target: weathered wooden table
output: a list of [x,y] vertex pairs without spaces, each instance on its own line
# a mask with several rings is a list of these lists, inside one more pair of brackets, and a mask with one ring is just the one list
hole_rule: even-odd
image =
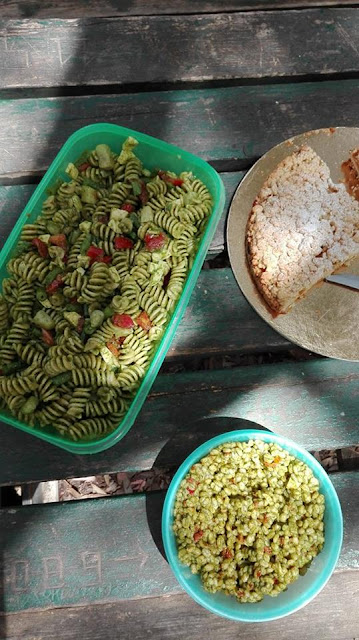
[[[117,446],[97,456],[81,457],[67,454],[7,425],[1,425],[0,486],[118,471],[173,468],[198,442],[219,431],[235,428],[240,419],[255,421],[313,450],[342,448],[358,443],[359,369],[357,364],[307,356],[274,332],[250,308],[237,287],[225,257],[224,228],[231,195],[247,169],[266,149],[292,135],[313,128],[340,125],[358,125],[359,73],[359,8],[352,0],[331,8],[331,1],[261,0],[129,0],[125,2],[86,0],[63,0],[46,2],[3,0],[1,7],[0,55],[1,127],[0,179],[1,239],[5,239],[38,180],[69,134],[84,125],[99,121],[118,123],[157,136],[204,157],[221,173],[227,192],[227,205],[209,254],[222,268],[204,269],[160,375],[133,428]],[[5,509],[0,510],[2,637],[16,639],[143,639],[231,638],[271,640],[281,638],[348,640],[359,635],[358,591],[359,587],[359,472],[349,471],[331,475],[343,507],[345,526],[344,545],[336,571],[327,586],[311,604],[289,618],[263,625],[236,624],[208,613],[182,592],[161,552],[160,521],[163,492]]]

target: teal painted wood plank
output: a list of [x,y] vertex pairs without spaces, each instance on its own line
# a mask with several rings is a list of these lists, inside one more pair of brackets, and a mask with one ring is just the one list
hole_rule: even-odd
[[[59,18],[67,19],[89,17],[106,17],[137,15],[141,16],[148,15],[178,14],[193,13],[195,8],[195,14],[206,13],[223,13],[233,11],[251,11],[260,9],[301,8],[337,5],[338,0],[225,0],[196,0],[194,8],[193,0],[146,0],[130,0],[118,3],[111,0],[61,0],[57,1],[19,0],[2,0],[2,17],[15,19],[24,18],[48,19]],[[341,0],[340,5],[357,5],[358,3],[351,0]]]
[[4,89],[56,87],[117,85],[121,87],[142,84],[157,84],[181,82],[228,81],[239,79],[330,74],[355,72],[357,68],[357,53],[353,45],[359,25],[359,15],[355,8],[328,8],[324,10],[314,8],[300,11],[267,11],[172,15],[107,17],[66,20],[1,20],[0,25],[0,87]]
[[238,418],[253,421],[275,432],[288,437],[310,450],[338,448],[357,444],[359,440],[358,420],[359,390],[359,364],[322,359],[317,361],[297,362],[255,366],[244,366],[233,369],[159,375],[151,393],[131,430],[117,445],[102,453],[90,456],[76,456],[65,452],[5,424],[1,426],[1,449],[0,484],[17,484],[36,481],[72,477],[125,470],[142,470],[169,464],[168,452],[175,451],[184,443],[193,448],[202,440],[230,429],[241,427],[242,423]]
[[[8,612],[20,610],[85,604],[181,593],[181,589],[158,548],[162,544],[159,535],[161,509],[164,493],[162,493],[48,505],[3,510],[0,543],[2,551],[3,591],[3,610]],[[359,551],[357,539],[357,532],[359,525],[359,507],[357,499],[359,488],[359,472],[331,475],[342,505],[345,533],[343,547],[336,571],[359,570]]]
[[145,132],[186,149],[213,163],[223,171],[232,171],[249,165],[272,146],[291,136],[309,129],[340,125],[357,126],[357,102],[359,98],[359,79],[346,81],[252,86],[97,96],[16,100],[0,101],[0,119],[3,124],[0,137],[3,151],[0,156],[0,179],[37,175],[45,170],[69,135],[82,126],[96,122],[108,121]]

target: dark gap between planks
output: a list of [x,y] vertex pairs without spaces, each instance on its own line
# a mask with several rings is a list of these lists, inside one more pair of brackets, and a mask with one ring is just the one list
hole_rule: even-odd
[[[85,500],[99,498],[108,498],[136,493],[150,492],[167,490],[167,489],[177,468],[172,466],[165,468],[155,468],[139,472],[133,472],[129,471],[55,481],[58,487],[58,502],[64,502],[76,500]],[[310,451],[328,474],[355,470],[359,469],[359,445],[338,449]],[[17,486],[0,487],[0,509],[15,506],[25,506],[23,500],[25,496],[26,505],[32,504],[31,498],[41,485],[49,485],[49,483],[45,483]],[[35,504],[45,504],[56,500],[48,500],[41,502],[38,497]]]
[[196,0],[195,7],[191,1],[173,2],[163,2],[166,11],[161,11],[156,3],[145,0],[143,5],[133,2],[137,9],[133,9],[126,2],[123,9],[120,2],[116,8],[112,0],[107,0],[100,2],[86,2],[86,5],[81,6],[81,2],[73,2],[43,3],[39,4],[26,0],[10,2],[4,0],[2,19],[48,19],[63,18],[70,19],[83,18],[86,10],[86,17],[99,18],[133,17],[173,15],[189,15],[225,13],[227,14],[252,11],[256,10],[276,12],[285,10],[289,11],[302,9],[327,7],[336,8],[348,7],[353,8],[358,6],[359,2],[324,0],[273,0],[269,2],[258,0],[254,0],[231,2],[224,2],[220,0],[216,2]]
[[252,86],[294,84],[312,82],[350,80],[359,80],[359,72],[354,70],[345,72],[319,72],[307,74],[237,78],[231,79],[215,79],[199,81],[144,82],[140,83],[113,84],[92,84],[44,87],[8,88],[0,89],[0,99],[7,100],[43,98],[74,97],[80,96],[85,97],[95,95],[116,95],[168,91],[224,88]]

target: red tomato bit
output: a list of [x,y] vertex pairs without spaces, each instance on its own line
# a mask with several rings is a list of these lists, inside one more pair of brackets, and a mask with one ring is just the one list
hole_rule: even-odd
[[145,241],[146,249],[150,251],[154,251],[162,248],[166,242],[166,238],[165,234],[161,233],[157,235],[152,234],[148,232],[145,236],[144,241]]
[[119,355],[119,351],[115,344],[113,342],[110,342],[106,343],[106,345],[107,347],[115,357],[118,357]]
[[54,245],[63,248],[66,252],[67,246],[67,240],[65,234],[58,234],[56,235],[50,236],[49,242]]
[[179,178],[174,178],[170,176],[167,172],[159,170],[158,173],[159,176],[162,180],[175,186],[181,186],[183,183],[185,181]]
[[91,166],[90,163],[86,162],[85,162],[81,164],[78,168],[80,172],[83,172],[84,171]]
[[115,314],[112,318],[112,323],[116,326],[123,328],[131,329],[135,327],[135,324],[131,316],[127,314]]
[[76,329],[79,332],[77,333],[81,333],[84,327],[85,319],[84,317],[80,317],[78,321]]
[[136,318],[136,323],[145,331],[149,331],[152,326],[151,320],[150,319],[148,315],[145,311],[142,311]]
[[139,198],[141,202],[143,205],[147,203],[149,199],[149,195],[146,186],[146,185],[142,180],[141,185],[141,192],[139,196]]
[[120,207],[121,209],[131,213],[132,212],[134,211],[134,206],[130,203],[123,203]]
[[227,549],[223,549],[221,553],[222,557],[226,559],[231,559],[233,557],[233,553],[229,550],[231,549],[225,548]]
[[45,344],[46,344],[49,346],[53,346],[55,343],[52,333],[48,330],[43,328],[41,330],[42,334],[42,338]]
[[48,257],[48,249],[46,244],[39,238],[33,238],[31,242],[32,245],[36,247],[40,256],[44,258]]
[[46,292],[50,295],[51,295],[57,291],[60,286],[63,286],[64,283],[61,275],[59,273],[54,280],[46,287]]
[[118,250],[129,249],[133,247],[133,242],[131,239],[124,236],[117,236],[114,240],[114,245],[116,250]]
[[198,530],[194,533],[193,538],[195,542],[196,542],[201,539],[203,535],[203,531],[202,530]]

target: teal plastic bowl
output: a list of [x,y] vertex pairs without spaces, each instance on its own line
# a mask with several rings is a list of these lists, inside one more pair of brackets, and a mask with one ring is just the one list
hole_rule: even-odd
[[[254,430],[241,430],[222,434],[209,440],[196,449],[180,466],[169,487],[164,504],[162,518],[162,534],[164,546],[168,561],[178,581],[188,594],[198,603],[213,613],[234,620],[245,622],[265,622],[283,617],[295,612],[310,602],[323,588],[329,579],[335,567],[341,550],[343,534],[343,521],[340,503],[333,485],[325,471],[312,455],[292,441],[281,436],[269,432]],[[176,542],[172,529],[174,504],[179,485],[192,466],[217,446],[229,441],[246,441],[250,439],[257,439],[267,442],[274,442],[308,465],[320,483],[320,490],[325,498],[325,512],[324,516],[325,532],[325,543],[323,549],[313,561],[305,575],[300,577],[283,592],[276,597],[266,596],[260,603],[239,603],[236,598],[222,593],[211,594],[204,589],[199,576],[191,573],[190,569],[178,560]]]

